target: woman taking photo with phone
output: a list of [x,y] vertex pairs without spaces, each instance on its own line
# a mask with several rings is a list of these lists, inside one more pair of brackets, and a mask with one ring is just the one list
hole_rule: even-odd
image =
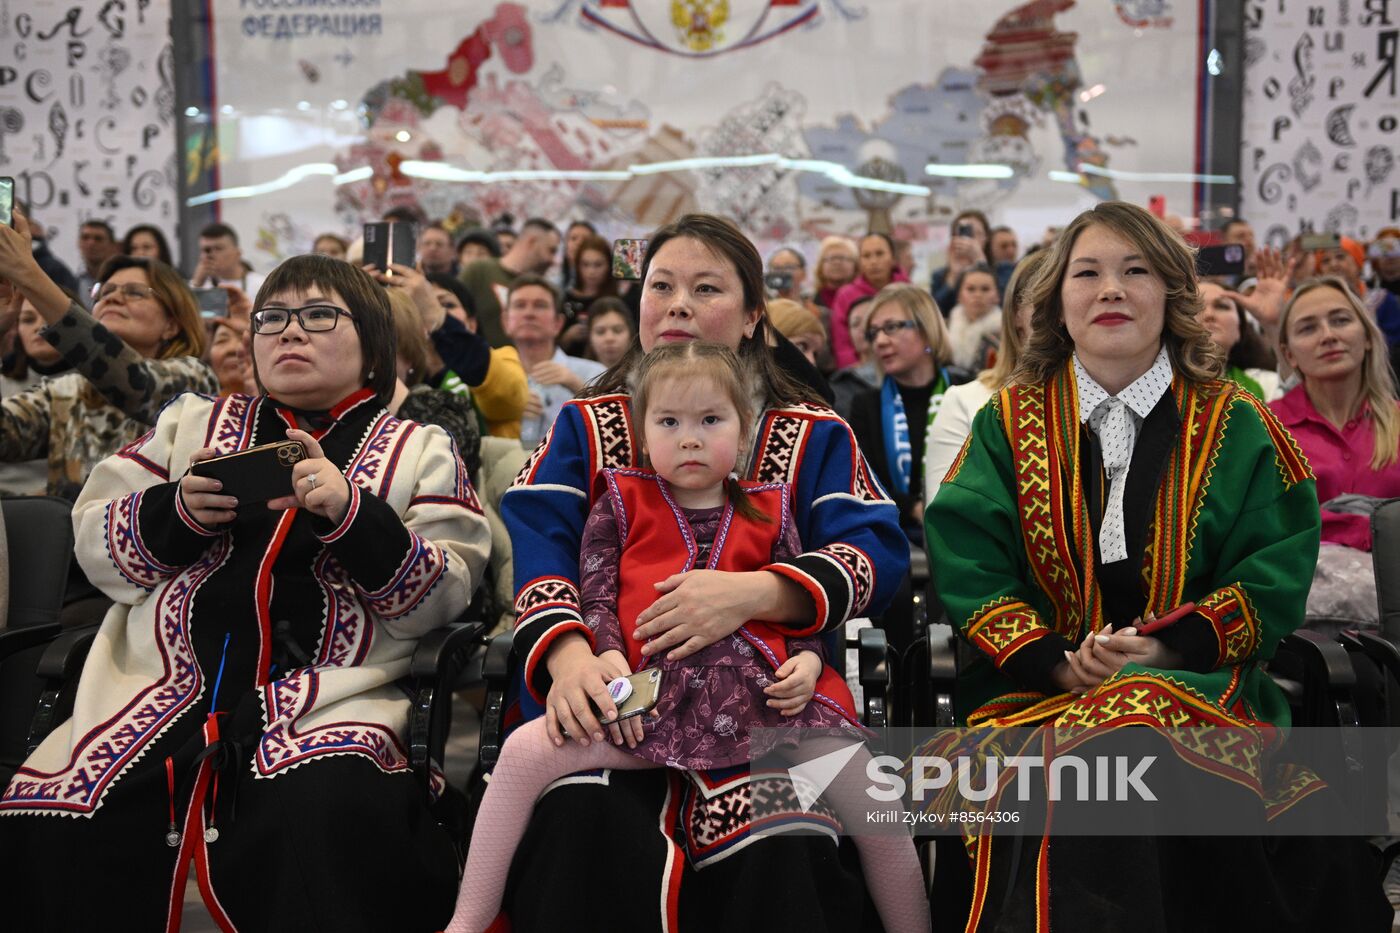
[[[284,261],[265,281],[251,313],[254,367],[263,395],[182,396],[163,409],[153,431],[94,469],[74,509],[78,561],[113,601],[82,672],[71,717],[37,746],[0,798],[0,870],[12,885],[6,908],[16,929],[78,930],[112,925],[152,931],[178,926],[187,873],[193,866],[208,910],[224,929],[440,930],[451,914],[458,870],[451,841],[429,813],[423,788],[409,770],[404,738],[409,703],[399,686],[418,638],[465,610],[486,560],[490,532],[451,442],[441,429],[391,418],[385,410],[395,384],[395,339],[386,294],[366,273],[344,262],[309,254]],[[256,486],[239,502],[213,478],[188,469],[219,456],[290,440],[304,455],[289,468],[241,471]]]
[[[1225,379],[1222,354],[1196,319],[1201,306],[1192,251],[1161,221],[1134,205],[1108,201],[1078,216],[1057,240],[1031,285],[1032,332],[1014,380],[978,412],[968,441],[926,512],[930,564],[939,598],[978,656],[960,672],[957,716],[991,742],[1010,726],[1094,726],[1094,736],[1127,726],[1223,726],[1256,755],[1219,755],[1180,747],[1180,732],[1159,734],[1161,786],[1196,788],[1240,817],[1263,825],[1268,805],[1306,813],[1308,785],[1274,779],[1270,727],[1289,723],[1288,700],[1261,666],[1285,635],[1300,626],[1320,529],[1313,479],[1300,450],[1261,401]],[[1389,929],[1390,916],[1377,871],[1368,871],[1362,841],[1279,838],[1234,837],[1052,835],[1070,800],[1045,811],[1045,838],[1028,844],[996,833],[956,856],[976,879],[967,929]],[[1196,607],[1169,627],[1148,635],[1138,628],[1191,602]],[[1104,871],[1104,866],[1153,866],[1151,871]]]
[[0,224],[0,282],[0,302],[23,297],[48,326],[41,333],[73,371],[0,402],[0,460],[19,461],[48,457],[48,494],[74,500],[95,463],[137,439],[155,423],[156,415],[169,400],[186,391],[217,393],[218,383],[208,365],[199,359],[206,344],[205,328],[188,287],[174,270],[158,261],[116,255],[100,269],[96,300],[90,313],[69,298],[41,270],[33,258],[27,221],[17,209],[13,228]]
[[[594,634],[582,617],[579,586],[582,537],[601,469],[639,467],[641,428],[630,409],[631,378],[645,353],[660,345],[699,339],[722,344],[737,353],[761,400],[753,430],[741,438],[740,479],[790,482],[801,553],[751,573],[699,570],[667,577],[638,619],[637,640],[650,640],[647,653],[678,661],[730,637],[749,619],[782,624],[793,638],[841,629],[846,618],[881,612],[907,571],[908,549],[894,509],[865,470],[849,426],[776,367],[766,337],[762,259],[752,244],[729,220],[696,213],[655,232],[644,256],[639,340],[622,360],[564,408],[501,503],[516,560],[517,608],[515,650],[524,670],[520,710],[524,719],[545,715],[549,738],[588,744],[606,740],[599,719],[615,716],[616,706],[606,690],[614,669],[594,654]],[[629,771],[561,783],[538,800],[515,859],[505,909],[517,933],[569,929],[860,929],[865,893],[859,877],[841,859],[833,839],[818,834],[759,838],[747,834],[750,793],[764,793],[800,824],[801,807],[766,781],[740,773]],[[608,846],[607,875],[628,879],[627,896],[599,899],[595,870],[600,846]],[[548,885],[556,894],[537,896]]]

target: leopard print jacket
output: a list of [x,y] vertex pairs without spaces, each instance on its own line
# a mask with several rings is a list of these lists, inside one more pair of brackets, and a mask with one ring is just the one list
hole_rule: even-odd
[[119,339],[75,302],[62,319],[42,332],[74,371],[17,395],[0,400],[0,460],[11,462],[47,457],[47,493],[75,500],[93,466],[146,433],[154,424],[162,407],[171,399],[187,391],[217,394],[219,385],[209,365],[196,358],[146,359]]

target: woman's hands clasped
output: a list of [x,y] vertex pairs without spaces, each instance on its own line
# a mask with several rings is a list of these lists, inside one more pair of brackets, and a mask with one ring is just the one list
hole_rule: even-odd
[[[1065,661],[1057,668],[1054,676],[1058,685],[1067,692],[1082,695],[1092,690],[1130,662],[1143,667],[1161,669],[1175,669],[1182,663],[1180,657],[1155,637],[1139,635],[1133,626],[1110,633],[1107,625],[1097,633],[1089,633],[1076,651],[1065,651]],[[1156,617],[1149,612],[1146,621],[1152,621]],[[1144,619],[1135,619],[1135,625],[1142,624]]]

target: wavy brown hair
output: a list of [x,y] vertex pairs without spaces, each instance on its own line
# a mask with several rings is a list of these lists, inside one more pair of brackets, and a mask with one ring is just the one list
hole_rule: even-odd
[[[744,312],[766,311],[762,260],[753,244],[731,221],[715,215],[695,213],[686,215],[654,232],[648,243],[643,262],[641,287],[645,289],[653,260],[661,247],[671,240],[684,237],[698,241],[722,260],[732,264],[742,285]],[[751,373],[764,392],[766,407],[778,407],[804,402],[825,407],[825,401],[811,389],[795,381],[778,366],[768,345],[766,314],[761,314],[752,335],[741,340],[737,353],[745,371]],[[636,340],[619,362],[582,389],[578,397],[586,398],[628,391],[628,377],[644,355],[640,340]]]
[[1061,291],[1073,249],[1081,232],[1099,224],[1133,245],[1164,286],[1165,300],[1163,337],[1174,371],[1193,383],[1203,384],[1221,379],[1225,373],[1224,356],[1196,318],[1203,305],[1197,286],[1194,251],[1177,233],[1145,209],[1120,201],[1103,202],[1077,216],[1059,235],[1028,286],[1027,298],[1034,306],[1032,332],[1013,380],[1024,385],[1046,383],[1068,362],[1075,348],[1065,324]]

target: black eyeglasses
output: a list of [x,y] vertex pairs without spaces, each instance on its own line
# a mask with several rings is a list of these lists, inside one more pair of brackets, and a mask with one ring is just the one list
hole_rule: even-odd
[[880,325],[867,327],[865,331],[866,342],[874,342],[881,333],[893,338],[902,330],[912,330],[918,327],[914,320],[899,320],[887,321]]
[[353,314],[347,310],[328,305],[312,305],[297,309],[281,308],[265,308],[255,312],[250,316],[254,334],[267,335],[276,335],[284,331],[294,316],[304,332],[322,332],[334,330],[341,315],[353,318]]

